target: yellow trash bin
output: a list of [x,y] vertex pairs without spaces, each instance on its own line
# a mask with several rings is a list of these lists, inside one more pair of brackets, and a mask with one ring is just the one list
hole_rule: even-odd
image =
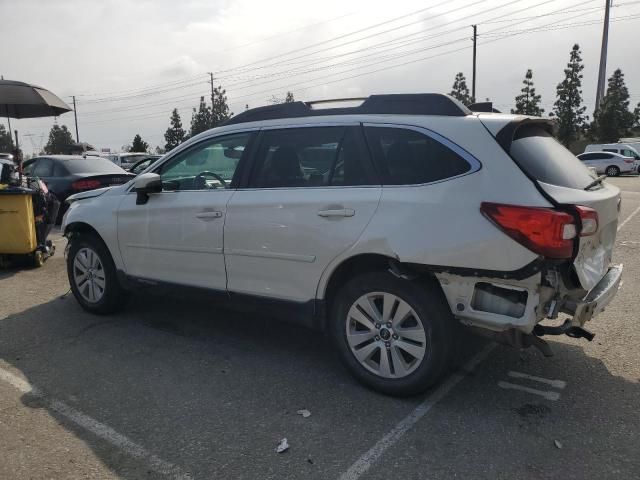
[[27,254],[32,253],[36,250],[37,244],[32,198],[34,190],[18,187],[0,188],[0,254]]

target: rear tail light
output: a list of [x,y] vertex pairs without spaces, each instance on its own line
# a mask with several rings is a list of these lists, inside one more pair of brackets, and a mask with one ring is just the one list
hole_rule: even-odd
[[97,180],[92,180],[79,180],[72,183],[71,186],[72,189],[78,191],[89,190],[97,188],[101,186],[101,182]]
[[629,164],[634,163],[635,160],[631,159],[624,159],[624,162]]
[[599,224],[598,223],[598,215],[597,211],[591,208],[582,206],[576,206],[575,208],[580,216],[581,222],[581,227],[580,236],[589,236],[594,234],[597,232]]
[[575,218],[568,213],[552,209],[499,204],[485,202],[481,203],[481,212],[492,222],[513,239],[533,252],[548,258],[572,258],[574,245],[574,239],[577,235],[577,227]]

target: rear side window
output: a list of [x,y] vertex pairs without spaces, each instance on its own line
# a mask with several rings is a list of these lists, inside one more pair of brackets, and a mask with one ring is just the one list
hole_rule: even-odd
[[370,184],[368,173],[365,169],[357,137],[357,130],[352,127],[305,127],[274,130],[265,130],[262,134],[260,144],[255,157],[256,161],[249,183],[249,187],[270,188],[341,186],[357,186]]
[[517,131],[509,152],[521,168],[530,176],[542,182],[565,187],[583,189],[593,181],[593,177],[583,163],[560,143],[549,133],[541,127],[533,125],[521,127]]
[[35,168],[32,175],[39,177],[51,177],[53,174],[53,160],[45,158],[38,160]]
[[54,165],[53,176],[56,177],[63,177],[69,175],[69,173],[66,169],[61,163],[57,162]]
[[368,143],[376,164],[382,176],[384,185],[412,185],[429,183],[461,175],[468,172],[472,169],[472,165],[459,154],[439,141],[418,131],[402,128],[367,126],[365,130]]

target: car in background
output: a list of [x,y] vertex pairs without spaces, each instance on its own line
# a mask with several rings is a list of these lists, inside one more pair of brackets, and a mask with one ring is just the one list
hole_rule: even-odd
[[590,144],[585,147],[585,153],[602,151],[603,152],[607,152],[616,153],[626,157],[634,158],[634,170],[636,173],[640,173],[640,151],[637,145],[629,144],[631,143],[612,143],[610,144]]
[[159,156],[147,153],[118,153],[102,154],[102,156],[110,161],[128,171],[133,165],[142,160],[152,157],[159,158]]
[[576,156],[588,167],[593,167],[598,174],[605,174],[610,177],[617,176],[624,173],[628,174],[637,172],[634,159],[620,154],[611,152],[597,151],[598,152],[583,153]]
[[67,208],[65,201],[70,195],[90,190],[116,185],[120,185],[129,181],[134,176],[103,157],[94,156],[58,155],[50,155],[33,158],[24,162],[23,170],[26,175],[36,176],[45,182],[49,190],[53,192],[61,203],[58,219],[59,223]]
[[131,173],[137,175],[143,171],[158,160],[162,156],[158,155],[150,155],[149,157],[144,159],[140,160],[131,166],[128,170]]

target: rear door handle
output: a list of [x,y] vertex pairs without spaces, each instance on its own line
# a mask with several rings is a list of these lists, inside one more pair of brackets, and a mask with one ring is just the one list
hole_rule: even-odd
[[355,210],[348,208],[344,208],[342,209],[334,209],[322,210],[318,211],[318,215],[325,218],[330,217],[351,217],[355,215]]
[[220,211],[205,211],[207,212],[203,212],[196,214],[196,218],[204,220],[209,220],[219,218],[223,217],[222,216],[222,212]]

